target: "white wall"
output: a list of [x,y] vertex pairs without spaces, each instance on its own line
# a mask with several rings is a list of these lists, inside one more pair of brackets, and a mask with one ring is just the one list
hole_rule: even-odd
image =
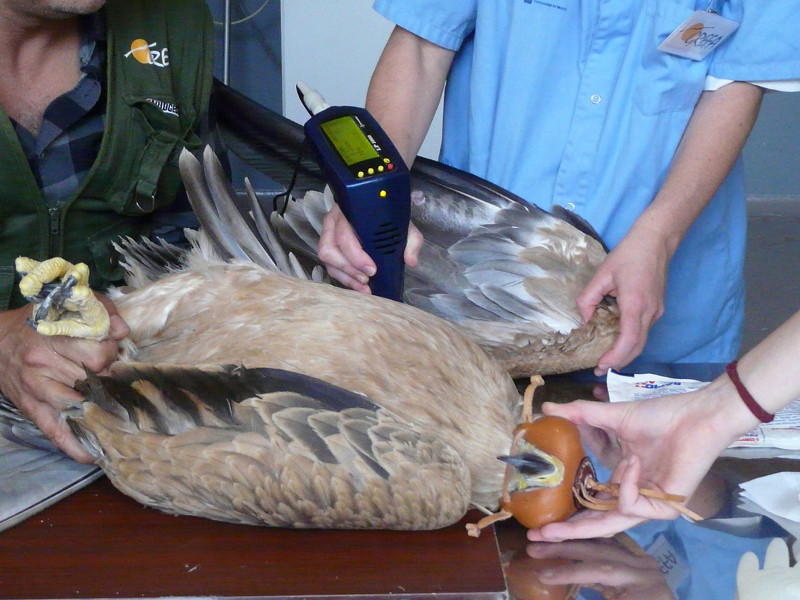
[[[282,0],[281,5],[281,22],[283,114],[296,122],[303,123],[308,117],[296,94],[295,83],[300,80],[320,92],[329,104],[363,106],[370,77],[380,54],[393,27],[391,23],[373,11],[370,0]],[[441,106],[419,154],[431,158],[437,158],[441,137]]]

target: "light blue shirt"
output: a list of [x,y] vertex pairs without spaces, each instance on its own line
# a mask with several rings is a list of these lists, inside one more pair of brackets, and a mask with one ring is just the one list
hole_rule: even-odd
[[[570,208],[590,222],[612,249],[656,196],[708,75],[731,80],[780,80],[800,77],[800,30],[797,25],[800,3],[796,0],[774,2],[683,0],[375,0],[374,9],[398,25],[442,47],[457,51],[446,86],[442,161],[485,178],[546,209],[556,204]],[[746,221],[743,174],[740,162],[687,234],[670,264],[665,314],[652,328],[641,360],[668,362],[727,362],[737,355],[744,309],[743,269]],[[719,4],[722,15],[741,23],[740,28],[705,60],[695,61],[662,52],[655,48],[697,9],[705,10]]]

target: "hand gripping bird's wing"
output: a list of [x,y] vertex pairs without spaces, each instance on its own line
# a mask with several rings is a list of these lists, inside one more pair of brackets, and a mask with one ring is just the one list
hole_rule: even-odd
[[118,489],[145,504],[170,513],[196,515],[218,520],[285,527],[431,529],[453,524],[466,513],[470,494],[470,473],[457,453],[434,436],[417,432],[365,397],[307,376],[279,370],[230,367],[188,368],[116,363],[110,377],[91,376],[78,386],[87,400],[64,413],[71,428]]
[[[572,371],[593,366],[613,342],[618,326],[617,309],[612,299],[605,299],[592,322],[583,324],[576,299],[608,252],[597,234],[578,215],[562,210],[555,216],[482,179],[433,161],[418,158],[412,171],[412,219],[424,237],[417,267],[406,269],[405,302],[461,325],[474,340],[501,362],[513,376]],[[290,203],[283,217],[273,213],[272,221],[286,246],[314,259],[323,217],[330,208],[322,193],[310,191],[299,201]]]
[[[583,325],[575,300],[608,251],[592,228],[576,214],[554,207],[554,215],[483,179],[433,160],[417,157],[411,170],[412,220],[426,239],[416,268],[406,270],[404,301],[458,323],[514,376],[560,372],[591,367],[612,344],[619,326],[615,302],[607,298],[589,323]],[[302,199],[288,204],[283,218],[273,213],[272,222],[284,245],[308,259],[317,262],[316,251],[322,219],[328,208],[321,195],[325,180],[310,160],[298,160],[304,137],[302,127],[223,86],[218,86],[219,120],[224,140],[241,158],[279,182],[288,182],[297,165],[295,194]]]

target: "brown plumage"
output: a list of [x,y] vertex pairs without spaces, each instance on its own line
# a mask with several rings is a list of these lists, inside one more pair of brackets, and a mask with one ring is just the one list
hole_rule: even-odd
[[[468,319],[456,325],[415,307],[284,274],[303,275],[298,261],[273,245],[266,252],[237,212],[225,212],[233,206],[229,187],[212,152],[206,154],[205,170],[186,152],[180,161],[189,196],[206,229],[195,240],[195,250],[181,257],[182,265],[166,272],[149,264],[149,249],[127,241],[122,248],[133,289],[111,293],[118,310],[131,329],[130,345],[109,379],[92,377],[81,387],[88,401],[66,413],[73,430],[119,489],[149,505],[168,511],[231,521],[285,526],[419,528],[439,527],[460,519],[470,502],[493,508],[501,495],[504,467],[496,458],[507,451],[520,399],[510,375],[516,351],[541,340],[546,355],[554,357],[552,329],[526,332],[520,342],[513,341],[521,325]],[[554,248],[539,251],[540,244],[528,244],[522,251],[534,272],[548,265],[563,275],[562,283],[541,282],[567,305],[597,256],[571,274],[568,267],[576,261],[561,233],[561,221],[544,219],[534,233]],[[513,343],[505,343],[504,368],[471,338],[484,327],[496,338],[506,329]],[[465,256],[479,251],[500,232],[489,229],[460,247]],[[559,345],[585,362],[578,338],[565,333]],[[573,308],[558,309],[558,301],[545,312],[574,321]],[[531,368],[530,355],[520,351],[521,370]],[[220,251],[252,260],[224,260],[215,253]],[[486,298],[505,293],[485,284]],[[504,225],[502,247],[514,241]],[[493,270],[491,261],[466,273]],[[264,238],[270,233],[263,221],[258,226]],[[594,332],[602,347],[605,333]],[[158,366],[129,366],[130,361]],[[302,376],[288,386],[292,373]]]
[[430,529],[445,526],[461,518],[468,506],[470,476],[459,454],[431,434],[417,432],[362,396],[286,371],[224,367],[201,369],[117,363],[110,377],[91,376],[79,386],[87,401],[65,412],[68,422],[82,443],[96,455],[106,474],[120,490],[144,504],[169,512],[243,523],[286,527]]
[[419,432],[430,432],[463,456],[471,476],[471,500],[486,505],[496,504],[504,470],[495,457],[505,452],[515,421],[512,413],[520,400],[513,381],[491,358],[454,326],[430,314],[402,304],[288,276],[242,261],[224,262],[195,251],[185,268],[113,299],[132,331],[130,339],[137,349],[128,357],[138,362],[179,365],[226,364],[283,369],[316,377],[346,390],[361,393]]

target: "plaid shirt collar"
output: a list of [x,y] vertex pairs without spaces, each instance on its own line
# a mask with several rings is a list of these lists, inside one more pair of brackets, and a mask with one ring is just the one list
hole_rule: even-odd
[[12,121],[16,133],[37,182],[48,205],[56,205],[69,199],[75,192],[97,157],[104,129],[105,104],[103,94],[106,58],[106,26],[103,11],[81,18],[81,41],[79,49],[80,68],[82,75],[75,88],[52,101],[45,111],[38,137],[17,123]]

